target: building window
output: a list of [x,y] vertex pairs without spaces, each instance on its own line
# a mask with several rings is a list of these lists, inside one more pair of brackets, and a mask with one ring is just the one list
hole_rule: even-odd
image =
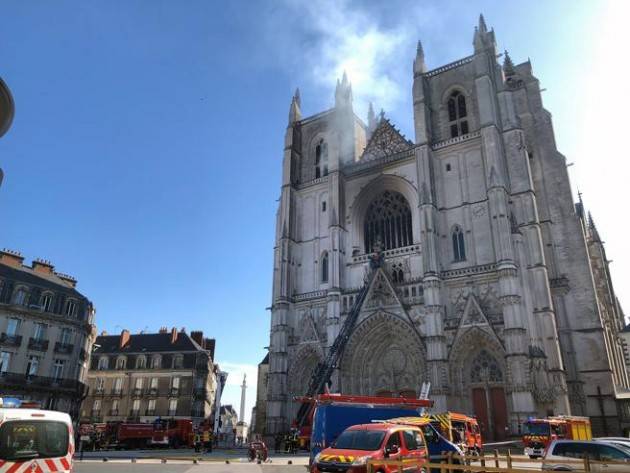
[[449,172],[451,171],[451,164],[446,164],[446,171]]
[[365,250],[368,254],[376,251],[377,245],[386,250],[407,246],[413,244],[412,225],[412,219],[410,207],[404,196],[396,191],[385,191],[374,199],[368,208],[365,219],[364,228],[364,236]]
[[136,369],[142,369],[146,368],[146,357],[142,355],[136,359]]
[[402,269],[394,269],[392,273],[392,279],[394,283],[400,283],[404,282],[404,274]]
[[179,369],[183,368],[183,356],[181,355],[175,355],[173,359],[173,368],[175,369]]
[[0,373],[5,373],[8,371],[12,354],[9,352],[3,351],[1,352],[0,353]]
[[326,212],[326,201],[322,201],[322,212]]
[[6,332],[7,336],[12,337],[16,336],[20,323],[20,319],[14,318],[9,318],[8,321],[7,326],[7,330]]
[[35,329],[33,338],[38,341],[45,339],[46,325],[42,323],[36,323],[35,325]]
[[69,300],[66,302],[65,315],[67,316],[74,317],[76,314],[76,302],[73,300]]
[[101,370],[107,370],[108,368],[108,361],[109,361],[107,357],[103,356],[104,357],[100,357],[98,361],[98,369]]
[[169,402],[168,415],[171,416],[175,416],[177,411],[177,399],[170,399]]
[[24,305],[26,300],[26,292],[23,288],[19,288],[15,293],[13,299],[13,304],[18,305]]
[[321,281],[322,283],[326,283],[328,282],[329,270],[329,261],[328,254],[329,253],[325,252],[322,254],[321,261]]
[[53,299],[53,295],[49,293],[47,293],[42,296],[41,304],[40,304],[42,311],[46,312],[50,312],[51,310]]
[[176,377],[172,378],[172,386],[171,384],[172,389],[177,390],[179,389],[180,385],[180,379],[179,377]]
[[119,370],[124,370],[126,367],[126,358],[124,357],[118,357],[116,361],[116,369]]
[[118,415],[119,409],[119,400],[117,399],[112,400],[111,415],[115,416]]
[[455,137],[467,134],[469,130],[467,118],[467,109],[465,96],[460,91],[455,91],[450,96],[448,100],[448,119],[451,137]]
[[460,226],[455,226],[452,232],[452,242],[454,258],[454,261],[464,261],[466,258],[465,250],[464,235],[462,230]]
[[118,394],[122,393],[123,383],[123,378],[119,377],[120,378],[115,378],[114,383],[113,392],[116,394]]
[[148,399],[147,411],[147,415],[153,415],[155,412],[156,400],[154,399],[150,399],[149,401]]
[[328,147],[326,142],[322,139],[318,143],[315,148],[315,179],[328,175]]
[[151,390],[157,390],[158,386],[158,378],[151,378],[150,387]]
[[471,365],[470,375],[472,383],[487,382],[502,382],[503,378],[502,371],[496,359],[489,354],[486,350],[481,350],[477,356],[474,359]]
[[65,363],[65,360],[57,359],[55,359],[53,364],[52,373],[52,378],[55,380],[59,380],[63,378],[63,371]]
[[157,355],[153,357],[151,363],[151,368],[154,369],[160,369],[161,367],[161,357],[158,355]]
[[93,407],[92,409],[93,413],[99,413],[101,409],[101,401],[100,399],[96,399],[95,401],[94,399]]
[[96,378],[95,388],[97,392],[102,392],[104,389],[104,378]]
[[143,385],[143,378],[136,378],[135,383],[135,389],[137,390],[141,390]]
[[27,363],[26,375],[29,376],[36,376],[38,372],[40,360],[39,357],[35,356],[30,356]]
[[71,343],[72,339],[72,332],[70,328],[63,328],[61,332],[60,341],[61,345],[68,345]]
[[131,416],[135,416],[134,417],[138,415],[140,410],[140,401],[139,399],[135,399],[132,404],[131,415]]

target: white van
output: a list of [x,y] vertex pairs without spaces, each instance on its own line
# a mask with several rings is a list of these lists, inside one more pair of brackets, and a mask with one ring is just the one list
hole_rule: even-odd
[[70,416],[66,413],[29,408],[27,403],[23,403],[18,400],[4,400],[0,397],[0,471],[23,472],[64,472],[68,473],[72,471],[72,459],[74,451],[74,442],[72,425]]

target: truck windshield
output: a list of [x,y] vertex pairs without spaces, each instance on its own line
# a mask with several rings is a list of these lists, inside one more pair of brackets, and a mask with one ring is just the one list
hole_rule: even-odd
[[372,451],[377,450],[380,446],[386,433],[382,431],[360,430],[346,430],[338,437],[334,445],[334,448],[339,449],[348,449]]
[[41,420],[43,421],[10,421],[3,423],[0,427],[0,460],[11,461],[41,458],[62,457],[67,455],[69,439],[68,428],[66,424],[62,422]]
[[525,435],[546,435],[546,436],[550,435],[550,429],[549,424],[545,423],[533,423],[529,422],[524,424],[525,430]]

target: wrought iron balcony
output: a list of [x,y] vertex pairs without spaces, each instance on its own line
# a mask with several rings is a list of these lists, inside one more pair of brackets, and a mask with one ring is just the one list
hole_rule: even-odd
[[146,391],[146,395],[151,396],[158,396],[158,389],[156,388],[148,388]]
[[180,389],[178,388],[171,388],[169,391],[169,396],[178,396],[180,391]]
[[122,389],[118,388],[114,388],[111,390],[111,394],[112,396],[116,396],[118,397],[122,396]]
[[0,336],[0,344],[7,346],[19,347],[21,345],[22,341],[22,336],[20,335],[9,335],[3,332]]
[[98,387],[94,389],[94,394],[97,395],[101,396],[105,394],[105,389],[102,387],[98,388]]
[[54,351],[56,353],[67,354],[71,354],[73,350],[74,346],[73,344],[65,344],[60,342],[56,342],[55,344]]
[[3,389],[19,389],[27,386],[32,390],[43,390],[47,391],[59,389],[73,391],[81,395],[85,392],[85,386],[83,383],[73,379],[62,379],[19,373],[5,372],[0,374],[0,384]]
[[48,350],[49,342],[48,340],[44,339],[37,339],[33,337],[29,338],[28,348],[34,350],[40,351],[44,351],[44,352]]
[[141,397],[142,395],[143,390],[140,388],[134,388],[132,391],[132,396],[137,397]]

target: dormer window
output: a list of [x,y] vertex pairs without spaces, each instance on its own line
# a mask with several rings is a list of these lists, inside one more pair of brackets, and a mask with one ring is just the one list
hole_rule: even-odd
[[151,368],[154,369],[160,369],[161,367],[161,357],[158,355],[157,355],[153,357],[151,361]]
[[14,293],[13,300],[13,304],[18,305],[24,305],[25,303],[26,297],[26,293],[25,289],[21,288],[20,288]]
[[116,369],[120,370],[124,370],[126,367],[126,358],[124,357],[118,357],[116,361]]
[[46,312],[50,312],[52,306],[53,296],[52,294],[48,293],[47,293],[42,296],[41,307],[42,311]]
[[469,131],[468,120],[466,119],[467,115],[467,108],[465,96],[460,91],[455,91],[450,96],[448,100],[448,119],[451,138],[467,134]]
[[100,357],[98,361],[98,369],[101,370],[106,370],[108,369],[109,361],[107,357]]
[[315,148],[315,179],[326,176],[328,173],[328,149],[327,144],[323,139],[318,142]]
[[143,354],[136,359],[136,369],[145,369],[146,367],[146,358]]
[[76,302],[73,300],[68,300],[66,304],[65,313],[68,316],[72,317],[76,315]]

